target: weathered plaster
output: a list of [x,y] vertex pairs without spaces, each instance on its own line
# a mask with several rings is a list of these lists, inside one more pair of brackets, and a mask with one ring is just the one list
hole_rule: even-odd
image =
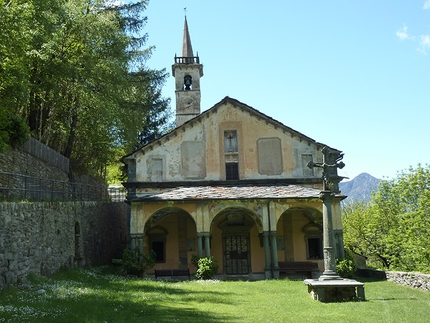
[[[217,107],[216,113],[211,114],[210,118],[203,118],[191,124],[186,124],[182,128],[175,130],[175,134],[168,137],[163,145],[154,144],[143,148],[144,154],[136,152],[136,172],[138,181],[147,181],[151,171],[146,160],[157,158],[163,158],[163,167],[166,171],[163,180],[168,181],[180,181],[189,178],[184,170],[189,168],[189,162],[186,166],[183,162],[190,159],[190,149],[182,149],[184,142],[195,142],[196,146],[191,151],[200,157],[197,168],[202,172],[195,172],[199,179],[210,180],[225,180],[225,156],[223,142],[224,131],[231,130],[237,131],[238,141],[238,155],[240,179],[292,178],[302,178],[305,174],[309,174],[305,177],[321,178],[321,169],[315,169],[313,175],[303,164],[302,155],[311,155],[315,162],[322,161],[322,156],[316,145],[291,134],[278,127],[268,124],[266,119],[252,117],[244,110],[239,109],[230,103]],[[270,154],[264,153],[259,155],[258,142],[266,142],[270,140],[281,143],[281,151],[274,170],[269,169],[272,163]],[[283,169],[279,172],[279,167]]]

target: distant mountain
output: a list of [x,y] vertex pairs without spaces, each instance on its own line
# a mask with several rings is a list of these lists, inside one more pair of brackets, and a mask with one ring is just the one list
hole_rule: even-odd
[[369,201],[371,198],[371,191],[377,191],[378,184],[381,180],[376,178],[372,176],[367,173],[362,173],[349,181],[339,183],[339,187],[342,194],[349,196],[344,202],[350,202],[354,200],[359,201]]

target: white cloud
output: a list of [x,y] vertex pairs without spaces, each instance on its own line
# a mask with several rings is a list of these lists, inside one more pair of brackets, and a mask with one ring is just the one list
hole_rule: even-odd
[[419,39],[420,39],[420,47],[419,49],[422,53],[427,54],[427,49],[430,49],[430,35],[421,35]]
[[428,47],[430,47],[430,35],[424,35],[420,37],[421,39],[421,45]]
[[[408,28],[405,24],[401,29],[396,32],[396,36],[402,41],[406,40],[410,40],[414,42],[419,42],[419,46],[416,50],[426,55],[428,50],[429,52],[430,48],[430,35],[409,36],[408,32]],[[423,8],[425,10],[430,9],[430,0],[425,0],[425,2]]]
[[404,25],[402,29],[396,32],[397,37],[398,37],[402,40],[410,39],[411,38],[408,34],[408,29],[406,25]]

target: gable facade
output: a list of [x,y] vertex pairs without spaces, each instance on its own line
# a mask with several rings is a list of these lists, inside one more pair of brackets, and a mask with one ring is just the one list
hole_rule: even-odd
[[[226,98],[212,108],[185,123],[168,134],[123,158],[130,172],[129,181],[124,184],[129,190],[128,200],[131,206],[130,231],[132,242],[144,252],[155,250],[158,256],[155,269],[189,268],[193,273],[196,269],[191,262],[192,255],[213,256],[219,265],[219,275],[225,277],[238,275],[253,279],[278,277],[284,274],[278,263],[305,262],[315,262],[323,271],[322,236],[322,204],[319,194],[322,189],[321,170],[307,167],[309,161],[322,162],[321,144],[234,99]],[[338,254],[343,251],[339,196],[333,203],[334,225]],[[229,173],[232,164],[237,171],[236,175]]]
[[[219,265],[218,278],[270,279],[293,273],[299,275],[316,274],[314,270],[308,271],[303,268],[315,268],[328,273],[333,265],[323,261],[343,256],[342,227],[340,213],[340,201],[345,197],[339,194],[330,194],[330,200],[321,201],[321,190],[327,193],[321,166],[326,165],[326,146],[283,124],[255,109],[228,96],[207,111],[200,112],[200,79],[203,75],[203,67],[198,56],[194,56],[187,22],[185,18],[182,57],[176,57],[172,70],[175,81],[176,111],[176,128],[167,134],[124,157],[122,161],[127,165],[128,180],[124,185],[128,190],[127,201],[130,205],[130,239],[132,248],[138,247],[142,252],[156,251],[156,266],[148,271],[149,275],[158,269],[188,269],[193,273],[197,269],[192,263],[193,256],[204,257],[213,256]],[[333,235],[323,241],[328,224]],[[339,179],[335,168],[330,170],[330,177]],[[323,213],[327,214],[328,209],[330,214],[330,221],[323,221]],[[329,147],[334,156],[340,156],[340,151]]]
[[227,180],[226,164],[237,164],[239,180],[291,179],[307,179],[311,182],[320,182],[321,170],[307,168],[308,161],[321,162],[322,156],[321,149],[323,145],[283,125],[234,99],[226,98],[217,105],[186,124],[125,158],[124,160],[135,160],[136,181],[141,182],[211,181],[218,181]]

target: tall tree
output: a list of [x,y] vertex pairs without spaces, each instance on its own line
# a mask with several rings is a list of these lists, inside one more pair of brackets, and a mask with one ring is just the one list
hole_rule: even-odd
[[29,84],[28,79],[28,56],[25,54],[29,51],[32,37],[31,23],[34,12],[34,8],[25,1],[16,1],[16,2],[0,0],[0,110],[0,152],[6,151],[9,146],[15,146],[20,144],[26,140],[28,133],[23,117],[20,110],[27,101]]
[[347,205],[343,211],[343,221],[345,232],[345,245],[353,251],[368,257],[370,263],[379,263],[383,267],[411,271],[415,270],[429,272],[430,264],[430,213],[430,167],[419,166],[399,172],[395,179],[380,182],[377,193],[373,195],[371,203],[355,203]]
[[[147,36],[142,31],[147,18],[142,14],[148,4],[146,0],[127,3],[98,0],[31,0],[27,1],[12,1],[7,4],[9,21],[7,29],[10,33],[17,32],[23,25],[32,26],[30,32],[16,43],[17,51],[6,53],[12,57],[8,75],[14,75],[14,69],[21,69],[22,91],[16,99],[12,88],[18,86],[16,82],[9,81],[13,85],[0,87],[0,100],[6,96],[16,111],[21,111],[28,122],[32,135],[71,159],[73,168],[103,174],[105,166],[110,163],[119,149],[128,150],[137,144],[141,133],[149,132],[158,135],[168,118],[169,100],[161,96],[161,88],[167,75],[164,70],[158,71],[147,68],[146,63],[153,48],[144,48]],[[21,15],[12,15],[22,11],[27,15]],[[1,79],[0,86],[7,83]]]

